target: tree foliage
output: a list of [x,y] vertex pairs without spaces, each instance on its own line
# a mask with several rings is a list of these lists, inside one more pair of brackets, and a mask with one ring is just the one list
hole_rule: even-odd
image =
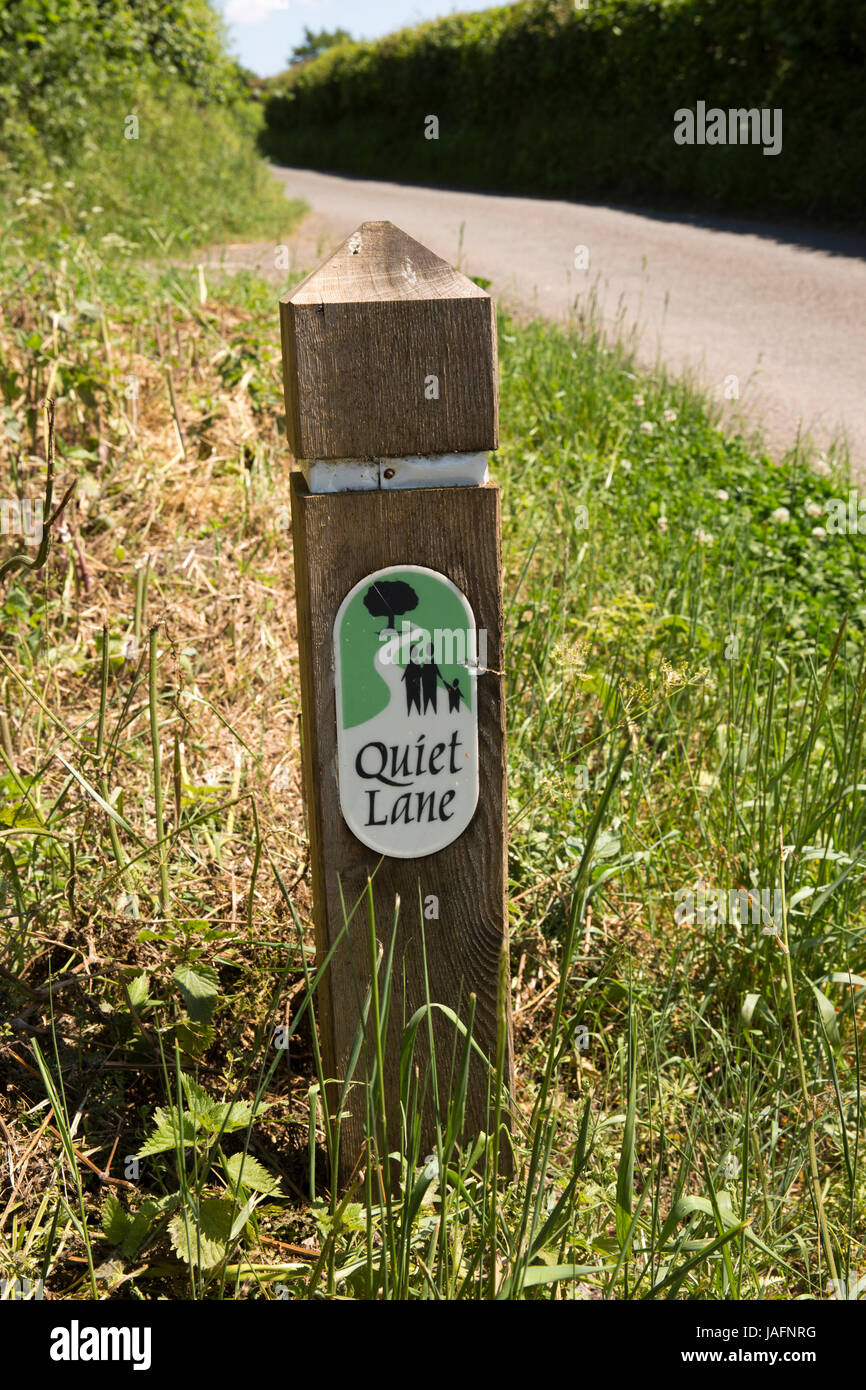
[[378,580],[365,594],[363,602],[371,616],[387,618],[387,628],[395,628],[395,617],[414,610],[418,604],[418,595],[409,584],[401,580]]
[[223,23],[205,0],[0,0],[0,150],[8,160],[19,160],[34,139],[60,157],[88,137],[88,113],[106,97],[121,96],[151,77],[179,81],[206,103],[231,103],[241,91],[236,64],[226,53]]
[[303,42],[295,47],[289,57],[289,64],[295,65],[318,57],[328,49],[343,43],[351,41],[351,35],[345,30],[339,27],[332,31],[325,30],[313,31],[305,25]]

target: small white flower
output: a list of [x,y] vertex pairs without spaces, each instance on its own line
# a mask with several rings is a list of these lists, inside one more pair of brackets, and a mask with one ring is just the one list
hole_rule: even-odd
[[831,470],[826,458],[825,454],[821,453],[814,465],[814,470],[819,476],[826,477],[831,476]]
[[723,489],[718,489],[715,494],[717,500],[725,502],[729,501],[729,495],[727,491]]
[[820,504],[811,501],[807,501],[805,508],[806,514],[811,517],[817,517],[823,515],[824,509]]
[[661,533],[666,533],[668,529],[668,525],[667,518],[663,515],[658,518],[658,528]]
[[624,471],[629,472],[632,468],[632,464],[630,460],[626,459],[622,459],[620,462],[620,468]]
[[711,533],[705,532],[702,528],[698,527],[694,533],[695,537],[699,544],[709,547],[713,545],[714,541],[714,538]]
[[778,524],[787,524],[790,520],[790,513],[788,509],[784,507],[778,507],[772,514],[772,520]]
[[75,187],[75,184],[73,180],[69,180],[64,182],[63,186],[68,189],[71,189]]
[[645,434],[650,435],[654,432],[655,426],[653,422],[649,421],[643,421],[640,426],[641,431]]
[[645,397],[641,394],[635,394],[633,397],[633,404],[637,407],[642,408],[645,403]]
[[663,418],[666,423],[674,423],[677,419],[677,412],[671,409],[668,409],[663,412]]
[[822,540],[825,539],[827,534],[825,528],[821,526],[812,527],[812,535],[818,539]]
[[99,205],[94,205],[91,209],[91,213],[95,214],[99,214],[103,211],[103,207]]

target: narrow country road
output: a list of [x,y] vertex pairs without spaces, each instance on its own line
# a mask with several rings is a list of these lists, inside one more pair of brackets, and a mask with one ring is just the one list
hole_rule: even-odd
[[638,358],[649,367],[660,361],[677,373],[688,372],[729,411],[741,409],[744,420],[761,428],[769,448],[778,455],[795,442],[800,428],[825,449],[835,437],[846,438],[856,472],[866,474],[866,238],[700,218],[680,219],[589,205],[453,191],[362,180],[278,167],[288,195],[305,199],[313,211],[301,229],[304,268],[311,268],[364,220],[390,220],[467,273],[491,280],[491,293],[516,311],[564,320],[595,291],[607,326],[638,331]]

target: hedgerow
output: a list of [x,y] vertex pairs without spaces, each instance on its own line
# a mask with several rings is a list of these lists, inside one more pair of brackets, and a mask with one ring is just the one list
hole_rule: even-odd
[[[598,0],[583,11],[569,0],[526,0],[522,3],[430,22],[371,43],[344,43],[276,79],[266,88],[264,148],[285,162],[369,175],[571,198],[611,198],[735,212],[784,214],[857,225],[864,223],[864,155],[866,151],[866,105],[862,98],[866,51],[866,8],[857,0],[836,0],[828,7],[801,0]],[[783,150],[771,157],[758,146],[684,146],[674,143],[674,112],[702,100],[711,108],[782,108]],[[439,139],[425,138],[425,116],[439,118]]]
[[14,0],[13,4],[0,2],[0,164],[22,165],[36,149],[49,150],[56,165],[73,156],[89,133],[92,111],[147,81],[180,84],[205,104],[227,104],[241,95],[237,64],[226,55],[222,22],[205,0]]

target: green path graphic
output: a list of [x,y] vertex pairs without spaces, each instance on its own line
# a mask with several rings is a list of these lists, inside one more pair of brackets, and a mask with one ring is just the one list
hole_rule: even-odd
[[[364,584],[344,612],[339,636],[341,672],[343,727],[348,729],[368,721],[386,708],[389,698],[388,687],[374,667],[375,655],[382,645],[379,635],[387,625],[387,617],[373,617],[363,601],[371,585]],[[468,641],[466,612],[457,594],[437,577],[407,569],[387,573],[387,583],[403,581],[413,589],[419,598],[416,607],[394,615],[397,634],[401,634],[404,620],[433,634],[436,630],[463,634]],[[440,663],[441,674],[448,682],[459,678],[462,697],[467,708],[472,708],[472,684],[467,666],[444,662]],[[395,665],[405,668],[406,644],[402,644]]]

